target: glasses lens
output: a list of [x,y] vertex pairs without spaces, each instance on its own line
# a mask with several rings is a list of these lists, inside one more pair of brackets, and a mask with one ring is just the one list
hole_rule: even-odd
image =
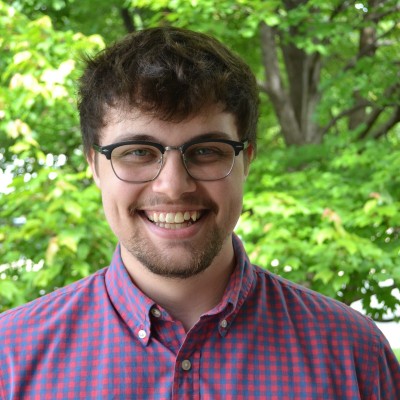
[[123,145],[116,148],[112,151],[111,160],[113,170],[119,179],[129,182],[143,182],[152,180],[157,176],[162,164],[162,154],[159,149],[151,145],[137,144],[131,144],[127,145]]
[[190,145],[184,153],[184,159],[187,170],[193,178],[201,180],[217,180],[226,177],[231,171],[234,163],[235,155],[233,147],[229,144],[221,142],[204,142]]

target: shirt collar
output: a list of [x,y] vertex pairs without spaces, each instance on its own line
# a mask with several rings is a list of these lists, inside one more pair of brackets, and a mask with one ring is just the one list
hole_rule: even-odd
[[236,262],[236,265],[229,281],[223,297],[220,303],[209,313],[220,313],[220,320],[219,331],[222,336],[226,335],[233,321],[239,312],[243,304],[255,286],[255,275],[253,267],[250,263],[244,248],[243,244],[237,235],[234,234],[232,239]]
[[110,266],[107,271],[105,277],[106,286],[109,297],[114,307],[134,335],[143,345],[147,345],[150,335],[150,310],[156,303],[148,297],[132,282],[131,278],[126,269],[121,258],[120,245],[118,245],[114,253]]
[[[143,345],[147,345],[150,336],[151,322],[150,313],[152,308],[156,306],[155,302],[145,295],[132,281],[122,261],[120,251],[120,245],[118,245],[114,253],[111,264],[106,273],[105,279],[109,297],[116,310],[132,332],[136,338],[138,338]],[[233,235],[233,244],[235,255],[236,265],[222,299],[218,305],[204,315],[220,315],[220,331],[221,335],[225,335],[228,331],[235,317],[254,286],[255,277],[253,269],[250,264],[241,241],[236,235]]]

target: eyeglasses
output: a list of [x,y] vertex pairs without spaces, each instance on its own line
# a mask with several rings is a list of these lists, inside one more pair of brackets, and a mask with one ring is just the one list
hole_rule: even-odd
[[239,142],[230,140],[218,139],[198,139],[184,143],[180,146],[164,146],[158,143],[138,140],[132,141],[120,142],[105,146],[93,145],[94,150],[105,155],[110,162],[115,175],[122,181],[134,183],[142,183],[151,181],[157,178],[164,164],[166,151],[176,150],[180,151],[183,163],[188,174],[194,179],[204,181],[211,181],[223,179],[231,173],[236,157],[242,151],[248,148],[249,144],[247,140]]

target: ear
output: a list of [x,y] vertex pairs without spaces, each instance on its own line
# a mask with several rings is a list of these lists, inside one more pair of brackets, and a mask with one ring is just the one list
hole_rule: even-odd
[[86,158],[92,173],[93,177],[94,180],[98,188],[100,188],[100,179],[98,169],[99,169],[98,164],[98,158],[97,154],[92,148]]
[[245,181],[249,173],[250,167],[250,165],[253,159],[254,155],[254,148],[252,144],[250,144],[244,152],[244,171]]

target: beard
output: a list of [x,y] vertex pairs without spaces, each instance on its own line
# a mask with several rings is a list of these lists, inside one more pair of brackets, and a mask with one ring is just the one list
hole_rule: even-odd
[[219,253],[228,235],[227,232],[223,232],[215,226],[201,245],[187,242],[178,241],[170,244],[167,250],[163,250],[156,246],[147,239],[139,234],[131,238],[128,242],[126,248],[141,264],[151,272],[159,276],[175,279],[187,279],[199,274],[207,269],[215,258]]

